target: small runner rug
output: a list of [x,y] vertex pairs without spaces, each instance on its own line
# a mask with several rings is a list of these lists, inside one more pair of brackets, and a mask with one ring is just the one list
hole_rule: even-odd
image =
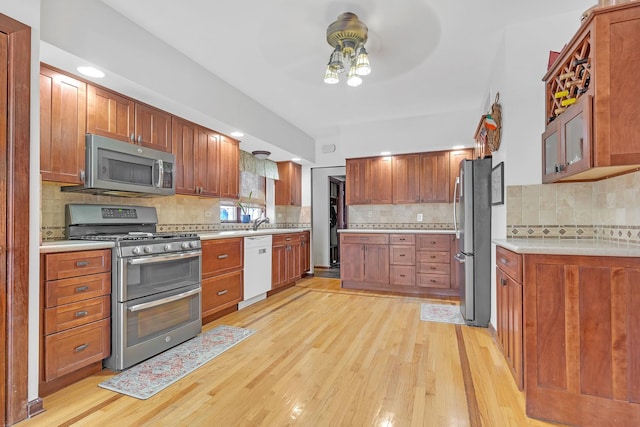
[[425,321],[460,324],[465,324],[461,314],[459,306],[455,305],[425,303],[421,303],[421,308],[420,319]]
[[237,327],[221,325],[207,332],[201,334],[181,344],[128,369],[109,379],[99,384],[100,387],[141,399],[147,399],[190,373],[225,351],[252,335],[256,331]]

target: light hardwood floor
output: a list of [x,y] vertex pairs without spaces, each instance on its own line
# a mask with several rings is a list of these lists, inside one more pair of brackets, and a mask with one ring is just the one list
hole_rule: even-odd
[[343,290],[336,279],[312,278],[300,281],[296,286],[204,326],[204,331],[223,324],[255,329],[256,333],[181,380],[146,401],[136,399],[99,388],[97,384],[113,375],[108,369],[44,398],[45,412],[17,425],[22,427],[35,426],[282,426],[289,425],[312,426],[538,426],[553,425],[525,418],[523,394],[518,391],[503,358],[487,329],[421,321],[419,316],[422,299]]

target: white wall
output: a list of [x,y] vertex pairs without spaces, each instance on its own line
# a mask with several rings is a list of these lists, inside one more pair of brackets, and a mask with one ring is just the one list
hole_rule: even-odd
[[[40,210],[39,139],[39,67],[32,66],[31,73],[30,140],[30,208],[29,217],[30,227],[29,246],[29,321],[28,344],[29,351],[28,358],[28,401],[38,398],[39,359],[39,297],[40,292],[39,279],[39,248]],[[0,12],[31,27],[31,64],[39,64],[40,14],[40,0],[22,0],[0,3]]]
[[73,63],[80,57],[107,71],[108,75],[100,84],[224,133],[228,133],[233,129],[242,129],[244,133],[260,139],[313,162],[315,154],[314,139],[208,71],[165,43],[156,38],[98,0],[58,0],[42,2],[42,33],[44,61],[77,75]]
[[[547,70],[549,51],[560,51],[578,29],[582,12],[591,5],[587,4],[584,9],[569,13],[508,26],[505,31],[503,43],[495,59],[493,76],[488,89],[490,102],[494,102],[495,92],[500,91],[500,103],[502,107],[503,129],[500,149],[493,154],[493,166],[504,161],[505,205],[494,206],[492,210],[492,238],[506,238],[506,187],[510,185],[541,184],[541,135],[545,127],[545,107],[544,103],[545,89],[542,79]],[[495,269],[492,269],[492,306],[491,323],[495,327],[497,323],[495,285],[496,281]],[[495,265],[495,245],[492,245],[492,265]]]
[[329,176],[344,176],[346,173],[346,167],[336,167],[313,168],[311,175],[312,199],[312,219],[313,239],[312,243],[313,265],[322,266],[330,266],[329,253]]

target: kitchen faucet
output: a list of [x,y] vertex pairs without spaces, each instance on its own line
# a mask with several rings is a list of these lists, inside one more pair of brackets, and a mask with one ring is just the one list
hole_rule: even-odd
[[253,231],[256,231],[261,224],[265,223],[269,223],[269,218],[265,216],[264,217],[256,218],[253,223]]

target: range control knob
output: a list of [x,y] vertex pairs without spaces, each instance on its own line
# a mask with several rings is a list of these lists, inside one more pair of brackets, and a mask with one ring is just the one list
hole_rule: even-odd
[[144,248],[144,252],[147,253],[151,253],[152,251],[152,247],[150,246],[145,246]]
[[132,253],[136,255],[139,255],[142,251],[140,247],[135,247],[132,249]]
[[181,247],[181,248],[185,249],[189,249],[189,243],[187,242],[182,242]]
[[168,252],[169,251],[171,251],[172,247],[170,244],[166,244],[164,247],[164,250]]
[[193,248],[197,248],[198,244],[197,241],[191,241],[189,244],[190,247]]

